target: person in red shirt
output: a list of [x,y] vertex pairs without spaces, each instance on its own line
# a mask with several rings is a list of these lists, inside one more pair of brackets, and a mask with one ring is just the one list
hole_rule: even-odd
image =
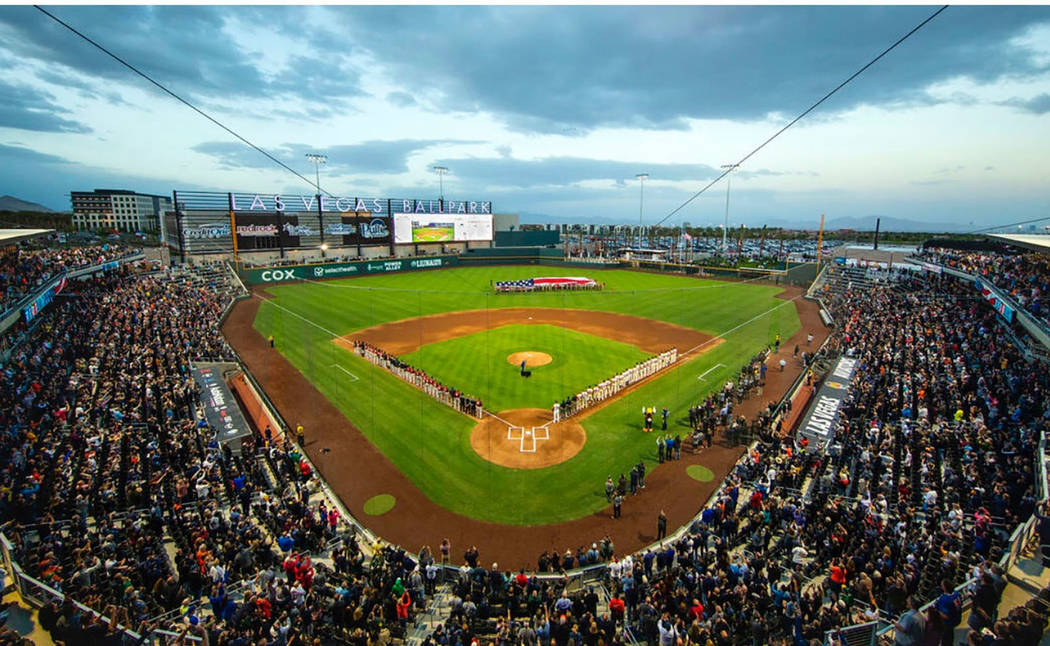
[[700,601],[694,598],[693,600],[693,604],[690,610],[691,615],[696,619],[702,621],[704,608]]
[[397,618],[403,629],[406,626],[408,617],[408,611],[412,603],[408,590],[405,590],[398,601],[396,606]]
[[618,624],[622,624],[624,619],[625,607],[625,602],[619,598],[618,594],[615,594],[610,600],[608,605],[610,610],[610,613],[614,621]]
[[265,620],[270,620],[272,611],[270,602],[264,597],[259,597],[255,602],[257,611]]
[[753,510],[758,511],[762,510],[762,498],[763,496],[761,492],[757,490],[755,490],[752,495],[750,500],[750,504]]
[[846,580],[846,575],[845,570],[842,565],[841,561],[836,560],[832,564],[830,570],[830,589],[837,594],[841,593],[842,588],[845,584]]

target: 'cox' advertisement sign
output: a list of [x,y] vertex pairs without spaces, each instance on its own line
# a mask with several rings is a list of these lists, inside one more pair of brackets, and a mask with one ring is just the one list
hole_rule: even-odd
[[278,282],[288,280],[298,280],[295,269],[273,269],[271,270],[263,270],[261,273],[261,278],[263,282]]

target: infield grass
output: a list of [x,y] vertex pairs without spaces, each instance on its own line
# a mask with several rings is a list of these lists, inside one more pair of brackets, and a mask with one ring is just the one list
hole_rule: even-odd
[[[613,376],[651,356],[634,346],[551,325],[507,325],[482,332],[427,345],[414,352],[400,356],[405,362],[423,370],[440,381],[481,399],[486,410],[496,412],[517,408],[550,408],[553,403],[601,381],[596,375]],[[520,377],[520,366],[509,364],[507,355],[524,351],[544,352],[552,357],[551,363],[531,368],[532,375],[528,378]]]
[[[261,306],[254,325],[263,336],[275,335],[278,349],[435,503],[469,517],[506,524],[535,525],[572,520],[606,507],[603,484],[606,477],[628,471],[640,458],[656,463],[655,435],[640,433],[642,406],[668,407],[673,432],[687,433],[687,408],[738,374],[738,368],[780,334],[787,339],[801,327],[794,304],[775,297],[780,287],[712,281],[631,271],[527,266],[470,267],[268,287],[276,301]],[[617,312],[665,321],[724,337],[724,342],[669,371],[584,420],[588,442],[577,456],[562,464],[538,470],[516,470],[494,465],[474,453],[468,438],[474,422],[332,342],[333,337],[389,321],[449,311],[483,309],[492,307],[553,307]],[[607,284],[605,291],[493,294],[489,281],[560,275],[587,275]],[[588,381],[600,381],[611,374],[594,374]]]

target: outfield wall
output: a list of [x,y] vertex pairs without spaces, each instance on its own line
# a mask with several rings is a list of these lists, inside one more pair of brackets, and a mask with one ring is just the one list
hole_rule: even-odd
[[318,280],[462,266],[527,265],[596,269],[628,269],[722,279],[739,279],[750,280],[764,277],[774,282],[808,286],[816,276],[815,264],[809,263],[790,266],[788,270],[719,267],[638,261],[619,261],[597,262],[592,259],[566,259],[561,249],[541,247],[494,247],[470,250],[464,253],[433,256],[308,264],[301,265],[247,268],[239,270],[238,274],[244,283],[249,285],[308,280]]
[[293,266],[254,268],[241,270],[237,273],[246,284],[268,284],[293,281],[348,277],[430,269],[445,268],[457,265],[457,256],[439,256],[408,259],[391,259],[367,261],[297,265]]

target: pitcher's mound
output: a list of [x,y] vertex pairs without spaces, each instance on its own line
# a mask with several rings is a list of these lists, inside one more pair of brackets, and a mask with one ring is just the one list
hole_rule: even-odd
[[518,352],[508,355],[507,362],[518,367],[524,359],[526,363],[526,368],[529,368],[548,364],[553,360],[549,354],[541,352],[526,351],[524,352]]
[[515,409],[498,413],[496,417],[487,416],[472,429],[470,443],[475,452],[483,458],[498,465],[518,469],[537,469],[559,464],[572,458],[581,450],[586,442],[586,433],[581,425],[572,419],[552,424],[552,411],[543,409]]

